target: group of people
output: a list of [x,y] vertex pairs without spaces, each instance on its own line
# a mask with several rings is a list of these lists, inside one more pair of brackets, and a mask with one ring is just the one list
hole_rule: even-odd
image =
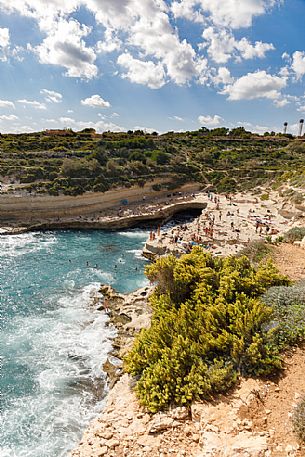
[[156,232],[151,232],[150,237],[150,241],[158,240],[156,241],[166,247],[166,240],[171,245],[181,246],[177,249],[184,249],[195,244],[199,244],[209,248],[215,245],[222,246],[228,241],[232,243],[239,244],[248,242],[251,238],[251,232],[261,236],[270,235],[274,234],[278,232],[272,225],[272,215],[268,209],[266,216],[257,216],[257,209],[252,208],[248,210],[235,201],[230,194],[225,194],[222,198],[216,194],[208,191],[207,196],[210,202],[207,209],[202,212],[201,216],[197,218],[195,222],[189,223],[184,225],[180,225],[161,235],[160,226]]

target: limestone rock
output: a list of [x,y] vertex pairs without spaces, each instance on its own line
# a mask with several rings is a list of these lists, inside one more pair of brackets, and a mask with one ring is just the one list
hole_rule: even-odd
[[151,434],[156,434],[160,432],[168,429],[173,427],[178,424],[176,423],[175,423],[174,419],[166,415],[162,415],[160,414],[155,416],[155,418],[151,421],[148,429],[148,433]]
[[120,445],[120,442],[119,441],[115,439],[112,439],[107,442],[107,446],[111,449],[113,449]]
[[107,446],[103,446],[99,449],[98,453],[99,451],[99,457],[103,457],[101,456],[107,455],[108,449],[108,447]]
[[170,413],[170,416],[174,419],[178,420],[182,420],[186,419],[189,415],[189,411],[188,408],[184,407],[177,407],[173,409],[172,409]]

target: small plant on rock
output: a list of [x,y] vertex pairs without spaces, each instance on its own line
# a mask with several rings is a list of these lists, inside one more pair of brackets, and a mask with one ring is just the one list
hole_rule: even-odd
[[291,243],[295,242],[296,241],[302,241],[302,240],[305,236],[305,227],[295,227],[291,229],[284,234],[284,241]]
[[303,397],[295,409],[292,417],[293,429],[299,440],[304,443],[305,441],[305,397]]

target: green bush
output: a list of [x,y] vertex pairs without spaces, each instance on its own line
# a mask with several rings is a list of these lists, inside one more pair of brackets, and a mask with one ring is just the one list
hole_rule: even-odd
[[153,190],[156,191],[160,191],[162,188],[161,184],[157,183],[158,184],[153,184],[152,187]]
[[255,269],[246,257],[215,258],[199,248],[194,248],[192,252],[177,259],[173,256],[162,258],[145,269],[147,277],[157,285],[151,300],[151,304],[153,311],[151,327],[141,331],[125,361],[125,365],[128,372],[138,377],[136,391],[141,403],[151,411],[156,412],[172,403],[183,405],[194,400],[211,398],[214,394],[225,391],[235,383],[239,375],[254,375],[267,374],[281,367],[281,362],[278,349],[273,342],[273,330],[265,330],[272,317],[272,308],[260,301],[259,296],[272,286],[289,284],[288,280],[279,274],[271,262],[266,262]]
[[263,201],[268,201],[269,199],[269,194],[267,193],[263,193],[265,194],[261,194],[260,199]]
[[84,158],[85,159],[69,159],[67,158],[63,160],[61,172],[64,177],[73,178],[84,178],[97,176],[101,170],[100,165],[96,159],[92,159],[88,160]]
[[217,183],[215,181],[215,185],[216,187],[218,192],[235,192],[237,188],[237,183],[235,179],[233,178],[226,177],[222,179]]
[[273,318],[269,326],[275,328],[273,337],[277,346],[284,348],[299,343],[304,340],[305,336],[305,282],[301,282],[289,287],[272,287],[263,295],[262,299],[265,304],[273,308]]
[[171,156],[169,153],[163,151],[155,150],[154,150],[151,155],[151,159],[157,163],[159,165],[161,165],[169,163]]
[[250,260],[252,262],[257,263],[261,261],[269,255],[271,254],[272,250],[272,246],[271,246],[263,240],[256,240],[248,243],[247,246],[242,249],[240,255],[243,256],[247,256]]
[[296,241],[301,241],[305,236],[305,227],[295,227],[291,229],[284,234],[284,241],[292,243]]

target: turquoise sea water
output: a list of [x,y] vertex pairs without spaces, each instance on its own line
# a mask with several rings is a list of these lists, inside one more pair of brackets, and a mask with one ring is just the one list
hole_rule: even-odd
[[101,369],[111,345],[111,338],[115,331],[106,325],[108,317],[89,306],[93,296],[97,294],[100,283],[109,283],[122,292],[127,292],[147,284],[142,271],[146,262],[140,254],[148,232],[144,230],[132,230],[118,233],[70,231],[37,233],[30,233],[8,237],[0,237],[0,457],[62,457],[77,444],[86,425],[103,407],[104,378]]

